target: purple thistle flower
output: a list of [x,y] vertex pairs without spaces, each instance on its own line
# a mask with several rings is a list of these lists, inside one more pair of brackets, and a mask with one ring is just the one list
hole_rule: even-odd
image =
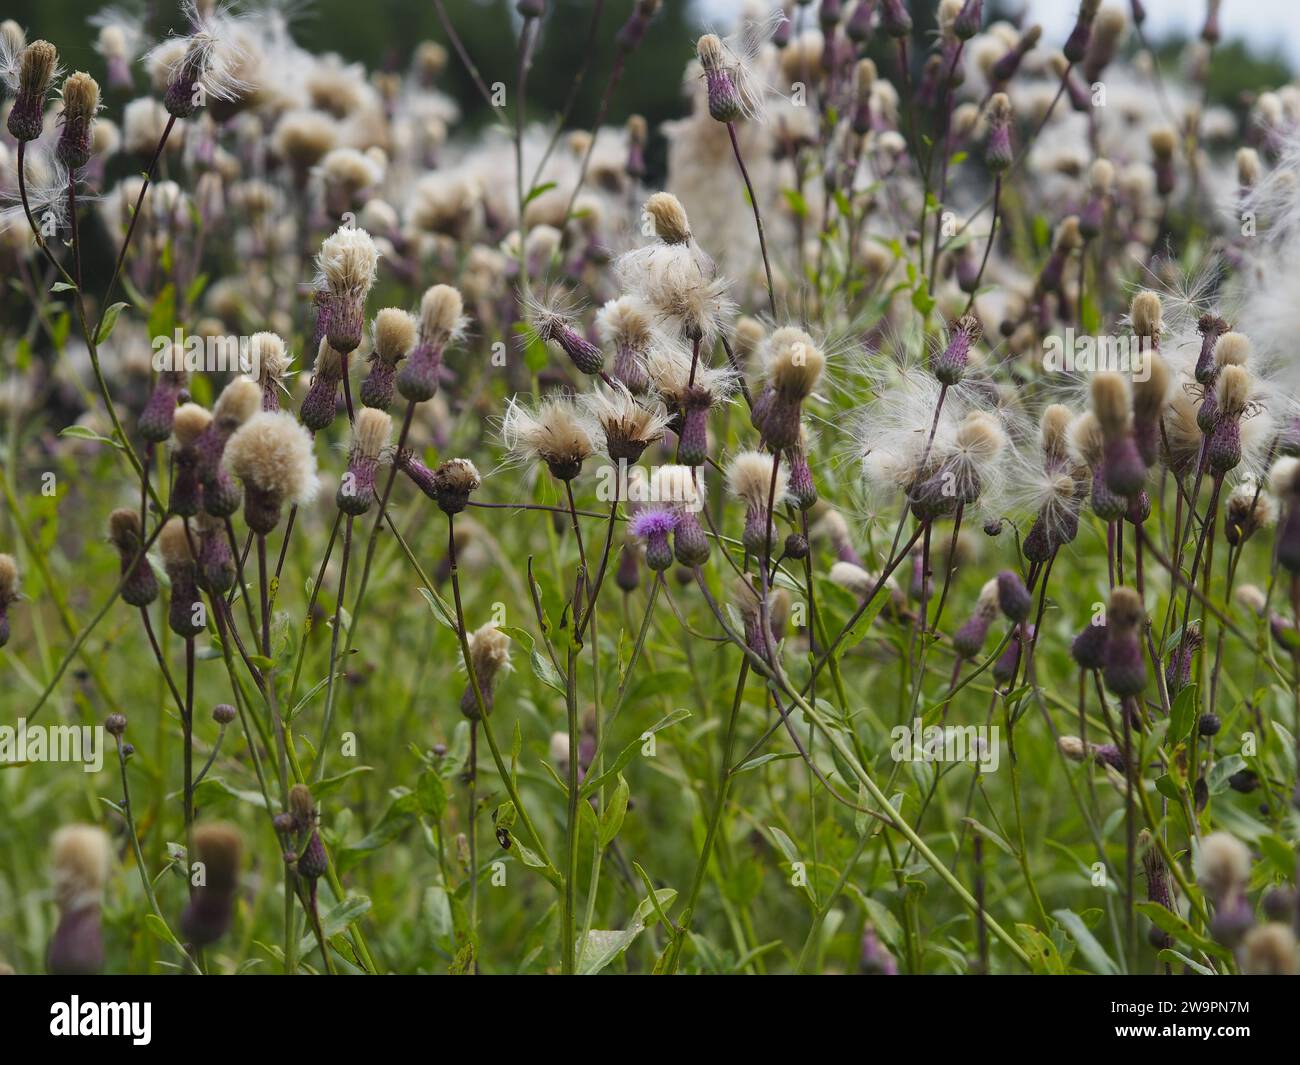
[[680,516],[667,508],[654,507],[639,511],[629,522],[629,532],[634,536],[646,540],[646,560],[651,569],[659,573],[669,568],[673,561],[673,550],[668,541],[669,534],[675,531],[680,523]]

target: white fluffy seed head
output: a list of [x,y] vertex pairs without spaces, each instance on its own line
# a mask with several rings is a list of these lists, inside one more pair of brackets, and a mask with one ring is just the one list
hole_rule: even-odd
[[1135,295],[1130,306],[1130,318],[1135,335],[1142,337],[1152,337],[1159,336],[1163,328],[1162,317],[1162,303],[1158,294],[1149,290],[1143,290]]
[[769,351],[768,376],[774,387],[784,395],[801,399],[805,398],[812,392],[825,366],[825,356],[808,334],[799,328],[787,326],[775,330],[769,339]]
[[288,354],[284,340],[275,333],[266,331],[253,334],[249,340],[250,357],[258,368],[259,379],[262,383],[281,382],[292,361],[292,357]]
[[309,503],[316,493],[318,486],[315,456],[311,434],[286,411],[256,413],[231,436],[224,453],[225,462],[233,474],[241,480],[254,484],[258,489],[298,505]]
[[439,284],[428,288],[421,299],[419,318],[422,339],[431,343],[444,343],[463,328],[463,300],[458,290],[449,285]]
[[1197,878],[1216,899],[1221,899],[1245,886],[1250,876],[1250,853],[1245,844],[1229,833],[1220,831],[1206,835],[1201,839],[1195,861]]
[[[766,509],[772,489],[773,455],[755,450],[745,450],[736,454],[727,468],[728,486],[732,493],[752,508]],[[788,472],[784,464],[777,467],[775,502],[779,504],[784,498],[788,485]]]
[[1235,600],[1248,611],[1258,616],[1262,616],[1267,607],[1267,596],[1259,586],[1252,584],[1243,584],[1236,589],[1233,594]]
[[634,296],[623,296],[603,304],[596,316],[596,326],[602,341],[608,344],[614,344],[642,354],[650,345],[653,335],[651,311],[642,300]]
[[1114,165],[1106,158],[1098,158],[1091,166],[1089,172],[1089,186],[1092,193],[1097,196],[1109,195],[1114,183],[1115,175]]
[[1071,449],[1082,464],[1094,469],[1101,460],[1104,443],[1101,427],[1097,417],[1091,410],[1075,418],[1070,426],[1069,439]]
[[1220,372],[1215,382],[1215,386],[1220,415],[1226,417],[1238,417],[1245,409],[1250,397],[1251,387],[1251,378],[1248,370],[1243,365],[1226,365]]
[[489,684],[501,673],[509,670],[509,661],[510,637],[493,623],[488,623],[468,634],[467,641],[469,645],[470,657],[476,676],[480,684]]
[[502,424],[502,438],[507,448],[519,459],[528,460],[539,459],[552,466],[580,465],[594,453],[594,446],[585,422],[574,401],[568,397],[544,399],[533,412],[514,399],[510,400]]
[[1125,430],[1128,422],[1130,406],[1130,392],[1128,382],[1124,376],[1115,372],[1101,372],[1093,377],[1091,385],[1091,408],[1104,435],[1108,439],[1120,434]]
[[240,425],[257,412],[261,405],[262,391],[258,383],[247,377],[242,376],[232,381],[223,389],[214,407],[213,418],[224,431],[229,432]]
[[862,567],[854,563],[846,561],[837,561],[832,566],[828,575],[832,583],[859,597],[867,595],[875,586],[877,580],[869,572]]
[[1219,337],[1214,347],[1214,357],[1216,365],[1220,368],[1234,365],[1239,366],[1243,365],[1248,361],[1251,350],[1251,345],[1249,340],[1245,335],[1238,332],[1226,332]]
[[83,824],[65,825],[57,830],[51,839],[51,862],[55,900],[62,911],[74,911],[99,902],[111,868],[112,847],[108,835],[99,827]]
[[982,411],[968,413],[958,425],[955,437],[956,448],[966,460],[976,465],[977,473],[979,464],[990,462],[1000,454],[1007,442],[1006,434],[997,418]]
[[7,554],[0,554],[0,603],[7,604],[17,597],[19,582],[19,573],[16,562],[12,555]]
[[352,455],[371,461],[376,460],[391,441],[392,421],[391,416],[384,411],[377,408],[363,408],[357,412],[352,431]]
[[184,519],[179,517],[172,517],[164,525],[158,537],[159,548],[165,567],[170,568],[179,565],[184,565],[193,561],[189,538]]
[[702,501],[702,481],[697,482],[694,469],[689,466],[670,464],[657,467],[653,471],[650,482],[651,499],[659,503],[676,505],[688,510],[697,510]]
[[666,192],[654,193],[645,203],[644,209],[654,225],[656,235],[666,244],[686,244],[692,238],[688,219],[685,209],[676,196]]
[[1133,379],[1132,387],[1134,416],[1140,421],[1148,424],[1158,420],[1168,401],[1172,384],[1172,378],[1168,364],[1162,356],[1153,352],[1147,356],[1147,373],[1142,380]]
[[383,362],[390,366],[394,365],[404,357],[416,344],[418,324],[414,316],[402,309],[389,307],[381,309],[376,316],[373,325],[373,335],[376,353]]
[[196,403],[188,402],[177,408],[174,415],[173,428],[173,435],[178,444],[183,447],[193,443],[212,421],[212,413]]
[[1070,425],[1073,416],[1069,408],[1062,404],[1051,404],[1044,410],[1040,420],[1039,433],[1040,444],[1045,462],[1053,465],[1064,461],[1068,454]]
[[1269,471],[1269,485],[1272,492],[1277,496],[1292,500],[1300,497],[1300,457],[1284,456],[1275,461]]
[[344,225],[324,240],[317,258],[317,266],[326,289],[334,296],[351,300],[364,299],[375,281],[379,254],[372,238],[365,230]]

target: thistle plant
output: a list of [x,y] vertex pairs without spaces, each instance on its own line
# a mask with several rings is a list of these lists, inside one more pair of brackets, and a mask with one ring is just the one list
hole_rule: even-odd
[[[520,0],[505,70],[463,11],[435,2],[438,41],[394,41],[382,70],[302,47],[286,10],[195,2],[170,36],[125,9],[101,11],[66,78],[55,45],[0,25],[8,143],[0,145],[0,257],[7,271],[0,536],[0,670],[23,728],[101,724],[117,758],[105,776],[35,756],[2,776],[14,817],[0,849],[14,968],[62,973],[922,973],[1293,974],[1296,969],[1296,737],[1300,735],[1300,419],[1295,358],[1300,172],[1292,87],[1225,102],[1205,63],[1229,26],[1215,4],[1179,65],[1148,48],[1139,5],[1078,4],[1062,33],[998,20],[980,0],[746,6],[732,32],[683,31],[686,14],[649,0],[591,7],[576,68],[557,70],[560,8]],[[681,115],[666,121],[646,88],[683,87]],[[659,33],[676,39],[681,68],[664,69]]]

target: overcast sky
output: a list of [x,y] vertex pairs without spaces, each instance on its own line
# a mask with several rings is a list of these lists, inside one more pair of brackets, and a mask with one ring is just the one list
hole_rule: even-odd
[[[1264,52],[1283,50],[1294,67],[1300,67],[1300,0],[1223,0],[1220,16],[1220,24],[1225,38],[1242,37]],[[1152,36],[1159,37],[1176,29],[1188,34],[1198,32],[1204,20],[1205,0],[1143,0],[1149,16],[1145,27]],[[1077,0],[1021,0],[1033,20],[1043,24],[1046,39],[1060,44],[1068,34],[1078,7]],[[695,0],[705,19],[726,22],[740,9],[743,0]]]

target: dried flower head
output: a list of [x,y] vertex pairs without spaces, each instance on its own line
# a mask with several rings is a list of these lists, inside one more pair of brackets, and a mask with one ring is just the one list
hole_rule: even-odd
[[501,427],[501,435],[507,449],[517,458],[527,461],[539,460],[545,463],[553,476],[562,481],[570,481],[578,475],[582,465],[594,452],[594,446],[581,412],[571,398],[550,398],[542,400],[535,410],[528,410],[516,397],[510,400]]
[[245,491],[245,516],[254,532],[267,533],[276,526],[283,503],[302,505],[311,501],[317,490],[316,461],[310,433],[287,412],[263,412],[254,415],[233,434],[225,448],[225,463],[231,472],[244,483]]

